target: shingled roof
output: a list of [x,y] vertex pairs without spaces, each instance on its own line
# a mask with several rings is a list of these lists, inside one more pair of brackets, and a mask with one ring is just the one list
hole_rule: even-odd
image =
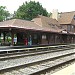
[[[39,26],[43,26],[41,27],[45,26],[48,27],[46,26],[50,26],[50,24],[54,24],[55,25],[60,26],[60,25],[56,19],[52,19],[52,18],[40,15],[38,15],[36,19],[35,17],[32,21],[33,21],[36,23],[41,25]],[[39,21],[41,22],[38,22]]]
[[[21,20],[21,19],[12,19],[12,20],[7,20],[8,21],[0,22],[0,28],[5,27],[6,28],[6,27],[23,28],[23,29],[28,29],[28,30],[37,30],[37,31],[55,32],[55,33],[61,32],[63,29],[58,28],[58,26],[60,26],[60,24],[55,19],[52,19],[44,16],[41,16],[39,15],[37,18],[33,19],[37,21],[27,21],[27,20]],[[53,25],[51,26],[51,25]],[[54,26],[52,27],[52,26]],[[38,22],[37,22],[38,21]]]
[[0,27],[14,27],[18,28],[31,29],[36,30],[34,29],[38,30],[41,30],[41,28],[37,25],[34,23],[30,21],[18,19],[11,19],[13,20],[9,20],[2,22],[0,22]]
[[54,19],[40,15],[38,15],[38,17],[33,19],[32,21],[43,28],[48,29],[52,30],[50,31],[59,32],[63,30],[62,28],[61,30],[61,27],[59,23],[56,19]]
[[72,22],[73,18],[75,14],[75,11],[71,12],[68,12],[60,13],[58,20],[59,23],[62,24],[74,24],[74,22]]

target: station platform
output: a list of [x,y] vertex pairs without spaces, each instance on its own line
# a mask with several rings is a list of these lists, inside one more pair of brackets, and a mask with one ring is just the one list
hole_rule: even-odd
[[75,75],[75,63],[63,69],[52,74],[50,75]]

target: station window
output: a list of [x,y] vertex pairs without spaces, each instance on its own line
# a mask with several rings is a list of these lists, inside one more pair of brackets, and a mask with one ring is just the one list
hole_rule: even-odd
[[67,29],[69,32],[71,28],[70,29],[70,25],[69,26],[68,24]]
[[71,29],[72,28],[71,30],[74,31],[74,26],[72,25]]
[[37,35],[35,33],[34,38],[35,39],[37,39]]
[[46,39],[46,35],[42,35],[42,39]]
[[72,26],[72,30],[74,28],[73,24]]

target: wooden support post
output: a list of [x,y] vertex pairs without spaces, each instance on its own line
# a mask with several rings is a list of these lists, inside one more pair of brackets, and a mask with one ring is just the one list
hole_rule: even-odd
[[54,37],[55,41],[54,40],[55,45],[57,43],[56,39],[57,41],[57,35],[55,33]]
[[4,44],[5,42],[5,35],[6,35],[4,31],[3,36]]
[[72,38],[72,42],[70,43],[73,43],[73,35]]
[[14,45],[14,34],[15,33],[11,32],[12,41],[11,45]]

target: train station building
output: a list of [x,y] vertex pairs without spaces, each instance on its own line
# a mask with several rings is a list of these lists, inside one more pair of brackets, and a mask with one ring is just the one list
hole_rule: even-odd
[[59,15],[56,11],[55,13],[54,11],[55,17],[53,15],[50,19],[50,17],[41,16],[43,15],[38,15],[37,17],[30,21],[18,19],[14,19],[1,22],[0,23],[0,44],[3,45],[42,45],[47,44],[45,45],[51,44],[49,45],[54,44],[64,44],[71,43],[75,43],[75,12],[69,12],[59,13]]

